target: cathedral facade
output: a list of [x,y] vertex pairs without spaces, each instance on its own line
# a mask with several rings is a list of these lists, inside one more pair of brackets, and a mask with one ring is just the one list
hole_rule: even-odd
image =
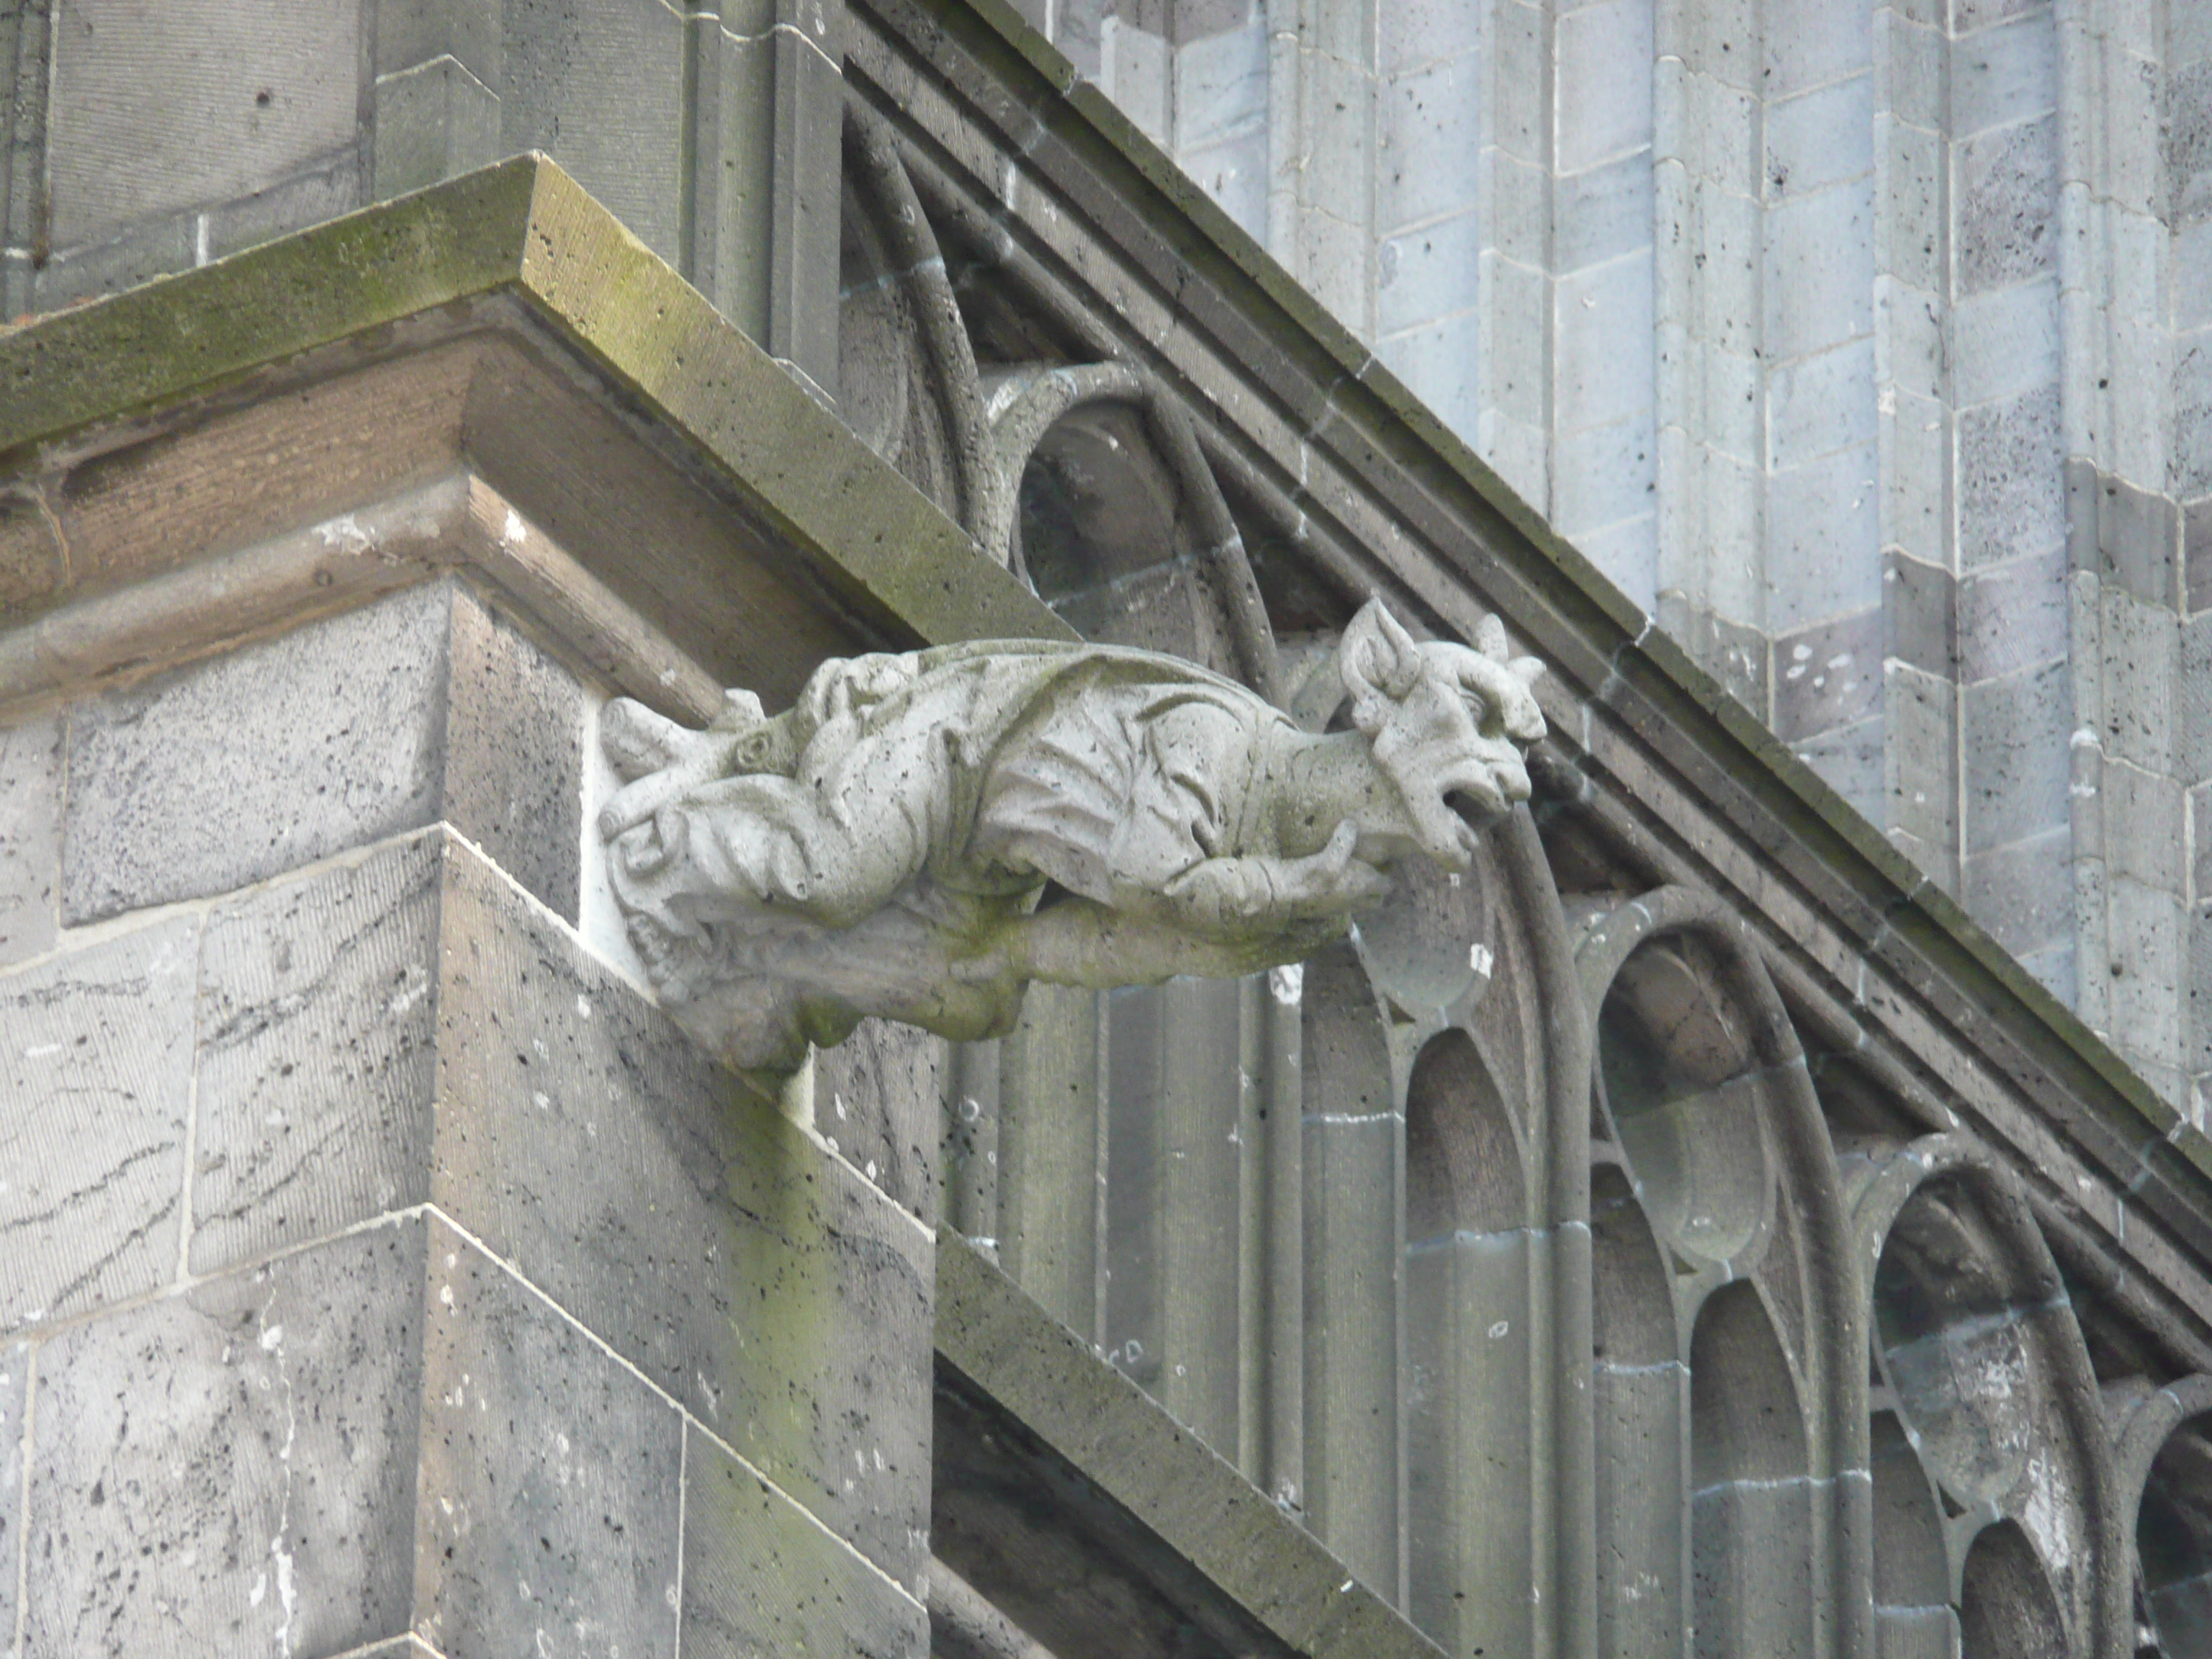
[[[501,1654],[2082,1656],[2212,1654],[2212,1148],[2198,1128],[2195,855],[2203,696],[2189,575],[2203,525],[2211,38],[2190,5],[1196,4],[952,3],[57,0],[0,13],[14,88],[0,168],[0,1644],[14,1653]],[[1300,744],[1365,731],[1350,662],[1379,608],[1415,660],[1527,665],[1515,780],[1454,870],[1415,856],[1291,960],[1030,986],[971,1020],[904,932],[861,962],[913,1017],[797,1025],[817,1046],[716,1053],[638,917],[635,790],[685,732],[732,740],[975,642],[1154,664]]]

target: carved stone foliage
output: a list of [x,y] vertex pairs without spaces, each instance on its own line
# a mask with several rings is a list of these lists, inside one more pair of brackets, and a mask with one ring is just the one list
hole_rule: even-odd
[[1545,729],[1529,688],[1541,665],[1509,656],[1502,627],[1486,628],[1480,647],[1415,641],[1377,602],[1348,628],[1334,661],[1352,713],[1346,732],[1308,733],[1249,690],[1171,657],[1120,648],[1006,641],[825,663],[791,709],[773,718],[742,691],[709,729],[690,732],[628,700],[611,706],[605,729],[610,755],[630,782],[602,815],[615,890],[659,991],[704,1042],[744,1066],[796,1063],[808,1042],[832,1044],[866,1015],[892,1016],[963,1041],[1011,1030],[1030,980],[1100,988],[1248,973],[1311,955],[1390,890],[1387,872],[1411,857],[1468,869],[1477,830],[1528,794],[1522,752]]

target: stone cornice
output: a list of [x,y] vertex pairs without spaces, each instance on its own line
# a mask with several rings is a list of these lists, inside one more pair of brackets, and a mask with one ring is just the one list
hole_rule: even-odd
[[773,532],[878,623],[926,641],[1006,636],[1073,637],[1066,625],[975,550],[967,536],[850,434],[842,422],[549,160],[519,158],[178,275],[0,334],[0,475],[23,471],[91,428],[220,393],[273,364],[487,298],[508,295],[644,407],[647,419],[696,453]]

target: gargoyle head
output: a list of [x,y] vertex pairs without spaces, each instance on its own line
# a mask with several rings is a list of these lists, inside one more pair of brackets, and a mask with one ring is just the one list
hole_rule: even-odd
[[1413,841],[1422,852],[1449,870],[1466,870],[1474,857],[1477,828],[1502,817],[1531,793],[1522,750],[1545,736],[1546,726],[1530,688],[1544,667],[1535,658],[1510,659],[1504,628],[1495,617],[1486,617],[1477,631],[1477,647],[1415,641],[1377,600],[1368,603],[1347,626],[1339,647],[1338,662],[1355,725],[1369,738],[1376,765],[1402,799]]

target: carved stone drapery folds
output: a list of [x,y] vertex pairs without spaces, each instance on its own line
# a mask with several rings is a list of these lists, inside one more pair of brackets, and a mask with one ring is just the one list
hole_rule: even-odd
[[1350,730],[1310,733],[1249,689],[1170,656],[1118,647],[1004,641],[828,662],[810,679],[793,708],[772,718],[744,691],[704,731],[690,731],[627,701],[610,709],[605,743],[627,785],[602,815],[613,887],[655,987],[694,1036],[740,1066],[790,1066],[870,1015],[890,1016],[961,1041],[1010,1031],[1030,980],[1097,988],[1156,982],[1179,974],[1233,976],[1304,958],[1345,933],[1352,915],[1389,891],[1389,867],[1414,854],[1460,871],[1472,860],[1476,830],[1528,796],[1523,751],[1545,732],[1530,687],[1541,664],[1509,657],[1501,626],[1485,628],[1478,647],[1414,641],[1377,601],[1347,628],[1334,659],[1350,708]]

